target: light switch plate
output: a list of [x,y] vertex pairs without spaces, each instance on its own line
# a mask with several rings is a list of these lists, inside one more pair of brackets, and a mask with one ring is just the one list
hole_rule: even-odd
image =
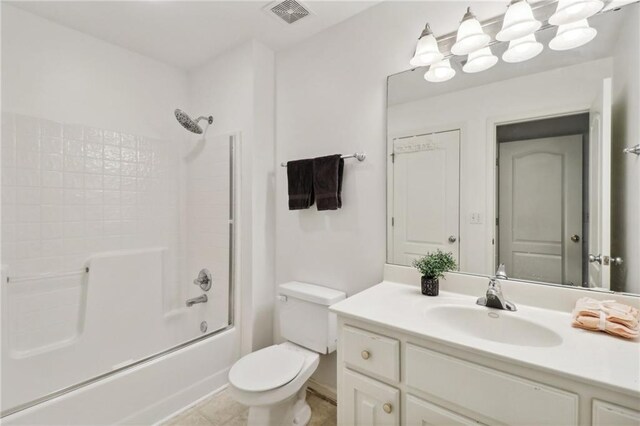
[[482,224],[482,216],[480,212],[472,212],[470,215],[470,223],[473,224]]

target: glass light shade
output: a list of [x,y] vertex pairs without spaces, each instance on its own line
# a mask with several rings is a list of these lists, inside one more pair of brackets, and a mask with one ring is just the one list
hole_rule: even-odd
[[444,55],[440,51],[436,40],[433,34],[429,34],[420,38],[417,44],[415,53],[413,57],[410,61],[410,65],[415,67],[431,65],[442,60]]
[[604,6],[604,2],[600,0],[559,0],[556,11],[549,19],[549,23],[553,25],[563,25],[572,23],[591,17],[601,10]]
[[494,66],[498,61],[498,57],[492,54],[490,47],[486,47],[474,52],[469,54],[468,59],[466,63],[463,67],[463,71],[467,73],[475,73],[479,72],[484,71]]
[[541,53],[543,49],[543,45],[537,41],[534,34],[530,34],[530,35],[511,41],[508,48],[504,53],[502,57],[503,60],[508,63],[516,63],[525,61],[531,59]]
[[454,77],[456,73],[454,69],[451,67],[449,58],[444,60],[430,66],[429,70],[425,73],[424,77],[426,81],[433,82],[442,82],[447,81]]
[[490,36],[484,33],[481,25],[468,8],[466,13],[458,29],[455,44],[452,46],[451,51],[454,55],[465,55],[487,46],[491,39]]
[[587,20],[585,19],[570,24],[560,25],[556,35],[549,43],[549,47],[553,50],[559,51],[572,49],[583,45],[594,39],[597,34],[597,30],[590,27]]
[[540,28],[542,24],[534,18],[532,9],[526,0],[517,0],[509,5],[503,21],[502,29],[497,34],[495,39],[502,41],[511,41],[534,33]]

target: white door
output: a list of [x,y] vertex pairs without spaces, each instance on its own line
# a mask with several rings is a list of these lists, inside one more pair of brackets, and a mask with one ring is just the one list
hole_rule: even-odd
[[499,144],[499,261],[506,264],[508,277],[581,286],[582,281],[582,135],[576,135],[502,143]]
[[603,79],[601,91],[595,100],[590,111],[590,136],[589,199],[589,254],[596,257],[600,256],[601,262],[593,261],[589,263],[589,286],[610,289],[610,272],[608,259],[610,247],[610,225],[611,215],[610,211],[611,159],[611,99],[612,83],[611,78]]
[[341,407],[342,418],[340,424],[356,426],[400,425],[399,407],[400,391],[383,383],[343,368],[344,376],[344,407]]
[[460,134],[459,130],[406,138],[394,139],[393,186],[393,207],[392,218],[393,240],[393,264],[410,265],[412,260],[436,249],[451,253],[458,262],[459,248],[459,150]]

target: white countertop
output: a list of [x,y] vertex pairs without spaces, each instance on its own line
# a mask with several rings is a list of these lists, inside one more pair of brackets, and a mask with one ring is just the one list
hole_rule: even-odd
[[525,305],[517,302],[517,312],[497,311],[501,315],[513,315],[552,329],[562,337],[560,345],[543,347],[506,344],[451,332],[436,321],[428,321],[426,312],[429,308],[446,305],[476,306],[476,297],[458,293],[443,291],[436,297],[423,296],[418,286],[385,281],[334,305],[329,309],[341,316],[365,321],[447,345],[525,366],[531,367],[628,394],[640,398],[640,341],[619,338],[600,332],[593,332],[572,327],[570,313]]

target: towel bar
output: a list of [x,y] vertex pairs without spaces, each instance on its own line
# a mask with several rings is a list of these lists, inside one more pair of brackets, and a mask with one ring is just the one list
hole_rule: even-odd
[[[364,153],[353,153],[355,154],[343,155],[342,154],[341,158],[346,159],[351,158],[355,158],[359,161],[361,162],[365,160],[366,156],[366,154]],[[280,163],[281,167],[287,167],[287,163],[285,162]]]

